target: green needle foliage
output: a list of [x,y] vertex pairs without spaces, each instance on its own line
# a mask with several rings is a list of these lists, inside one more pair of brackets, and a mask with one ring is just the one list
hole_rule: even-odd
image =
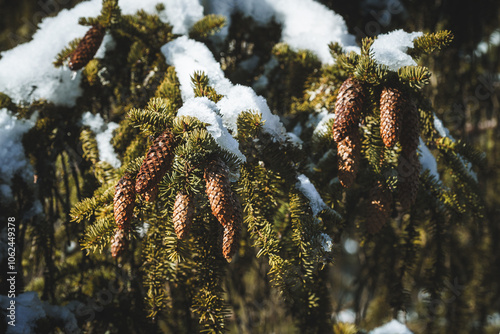
[[[0,92],[0,108],[7,107],[26,119],[38,111],[39,118],[24,139],[26,152],[40,177],[39,194],[45,215],[27,233],[33,240],[34,256],[47,266],[41,289],[47,300],[65,296],[60,302],[88,299],[106,283],[120,287],[96,319],[78,321],[89,332],[125,332],[132,326],[135,332],[197,333],[252,332],[276,332],[265,325],[265,312],[276,312],[286,332],[315,333],[355,333],[403,310],[413,310],[426,319],[426,328],[441,328],[454,309],[477,303],[488,309],[485,296],[475,296],[473,290],[487,278],[486,269],[477,267],[472,275],[459,265],[461,261],[475,262],[474,245],[488,241],[488,230],[476,230],[485,215],[485,205],[475,172],[486,163],[483,154],[465,142],[443,135],[425,87],[430,85],[431,70],[423,65],[405,66],[396,72],[377,62],[372,51],[374,37],[361,40],[361,53],[346,53],[338,43],[329,45],[335,64],[323,66],[316,55],[306,50],[294,50],[283,42],[267,48],[277,65],[271,69],[257,68],[270,79],[264,94],[290,133],[281,141],[268,134],[263,116],[255,110],[240,110],[233,134],[246,161],[218,145],[205,123],[193,116],[177,116],[183,102],[175,67],[167,66],[160,48],[175,37],[171,26],[159,19],[165,8],[157,6],[155,14],[140,11],[132,15],[122,15],[117,0],[104,0],[99,16],[79,19],[82,25],[102,24],[117,44],[101,59],[93,59],[83,72],[82,95],[75,108],[56,107],[43,101],[14,106],[9,98]],[[386,87],[397,87],[417,109],[419,145],[416,155],[427,169],[416,175],[416,201],[406,209],[400,196],[409,177],[402,172],[401,159],[407,157],[401,140],[392,147],[385,147],[381,134],[381,95]],[[114,259],[109,250],[120,227],[115,220],[117,183],[127,173],[135,177],[151,158],[148,153],[156,138],[167,130],[172,131],[171,149],[172,163],[157,184],[157,197],[149,201],[146,194],[135,194],[126,237],[127,249]],[[349,77],[360,83],[365,94],[360,117],[353,131],[360,139],[357,179],[349,189],[339,183],[342,148],[333,140],[334,114],[341,86]],[[232,183],[224,190],[234,219],[240,203],[242,211],[241,236],[232,240],[239,247],[228,264],[220,216],[213,211],[212,203],[215,191],[207,188],[206,168],[217,159],[227,165]],[[122,164],[117,168],[100,159],[97,134],[79,121],[87,110],[108,122],[118,123],[111,142]],[[415,59],[451,44],[453,36],[447,30],[418,37],[408,53]],[[189,194],[194,208],[189,234],[178,239],[174,210],[178,193]],[[442,300],[447,283],[458,277],[464,293],[444,306],[446,312],[438,313],[416,296],[426,290],[433,300]],[[217,103],[225,97],[214,88],[207,73],[195,72],[190,79],[194,96]],[[192,26],[188,36],[205,42],[226,23],[226,18],[209,14]],[[375,200],[369,196],[375,184],[381,184],[391,199],[386,213],[369,217]],[[53,254],[54,245],[64,239],[64,233],[77,240],[84,255]],[[356,325],[337,322],[332,315],[348,306],[359,315]],[[75,39],[58,55],[54,66],[63,66],[79,42]],[[385,217],[379,233],[369,233],[368,220]],[[360,246],[358,253],[347,254],[341,246],[348,240]],[[459,321],[466,327],[475,317],[466,314]],[[63,232],[56,232],[50,221],[58,221]],[[55,258],[69,259],[57,265]],[[344,268],[356,268],[349,276]]]

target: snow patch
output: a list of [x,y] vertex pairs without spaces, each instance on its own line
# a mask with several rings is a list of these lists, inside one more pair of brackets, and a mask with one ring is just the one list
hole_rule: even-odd
[[333,242],[330,236],[324,233],[321,233],[319,237],[321,244],[321,246],[324,252],[331,252],[331,251],[333,247]]
[[78,325],[75,315],[70,309],[75,303],[65,306],[52,305],[46,302],[41,302],[36,292],[31,291],[20,294],[14,299],[9,298],[5,296],[0,295],[0,304],[3,310],[10,306],[10,301],[14,300],[16,309],[15,326],[8,326],[6,334],[17,334],[34,333],[37,325],[37,321],[44,318],[48,318],[52,320],[57,320],[63,325],[65,333],[73,333],[78,331]]
[[315,187],[311,182],[308,177],[303,174],[301,174],[297,177],[298,181],[296,184],[297,190],[298,188],[309,201],[309,204],[314,217],[322,210],[327,208],[327,206],[324,202],[320,195],[317,191]]
[[121,162],[118,158],[116,153],[111,143],[111,139],[113,138],[113,131],[120,126],[114,122],[105,123],[100,114],[93,115],[91,112],[87,112],[82,115],[82,125],[89,126],[91,130],[96,134],[97,145],[99,153],[99,157],[101,161],[105,161],[115,168],[119,168],[121,166]]
[[437,167],[437,162],[435,158],[430,151],[422,139],[423,138],[419,138],[419,144],[418,149],[421,153],[419,157],[420,162],[422,166],[422,172],[426,170],[430,170],[430,175],[436,178],[436,180],[440,180],[439,175]]
[[255,93],[252,88],[240,85],[235,85],[229,89],[229,90],[221,100],[217,104],[223,117],[224,123],[228,128],[232,130],[234,135],[236,135],[237,128],[237,124],[236,124],[239,113],[243,111],[251,111],[260,113],[262,116],[263,126],[263,130],[270,134],[275,141],[283,142],[286,138],[286,131],[278,116],[272,113],[265,99]]
[[405,325],[394,319],[382,326],[374,329],[375,330],[370,331],[369,334],[413,334]]
[[344,309],[337,313],[337,318],[338,322],[347,323],[354,323],[356,318],[356,316],[355,312],[351,309]]
[[31,165],[25,155],[24,148],[22,144],[22,136],[35,125],[37,114],[33,114],[30,120],[19,119],[10,111],[5,108],[0,109],[0,197],[8,202],[12,200],[12,195],[11,182],[15,174],[20,174],[27,182],[32,182],[34,173]]
[[418,64],[406,52],[409,48],[413,47],[413,40],[418,37],[422,36],[423,32],[416,32],[408,33],[400,29],[385,34],[379,35],[372,45],[371,50],[373,51],[375,60],[380,64],[388,66],[390,70],[395,71],[404,66],[415,66]]
[[328,111],[326,110],[321,111],[314,120],[311,118],[311,114],[309,120],[311,122],[317,122],[317,124],[313,132],[313,135],[321,135],[328,132],[329,130],[326,125],[331,119],[335,119],[335,113],[328,113]]
[[239,143],[229,133],[226,127],[223,126],[222,118],[218,114],[218,110],[217,105],[206,97],[198,97],[187,100],[177,113],[178,116],[190,116],[195,117],[201,121],[208,124],[207,130],[212,136],[220,147],[238,157],[242,162],[246,161],[246,158],[239,149]]
[[191,79],[195,72],[203,72],[210,78],[210,83],[219,94],[225,95],[232,86],[232,83],[225,77],[220,65],[215,59],[210,51],[205,44],[190,39],[186,36],[182,36],[164,45],[161,49],[166,58],[167,63],[174,66],[180,83],[180,88],[183,101],[194,98],[194,94]]
[[[333,60],[328,47],[329,42],[338,42],[347,51],[355,51],[359,53],[359,49],[356,45],[354,36],[349,34],[345,21],[342,17],[318,2],[310,0],[213,0],[206,0],[208,12],[223,15],[229,20],[234,12],[239,12],[254,19],[258,24],[266,25],[273,19],[282,26],[282,40],[296,50],[301,49],[307,49],[315,53],[324,64],[333,64]],[[226,26],[216,37],[219,41],[227,37],[228,29]]]

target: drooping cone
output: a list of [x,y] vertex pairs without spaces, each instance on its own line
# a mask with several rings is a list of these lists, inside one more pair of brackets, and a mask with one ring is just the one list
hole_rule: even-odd
[[379,232],[385,224],[389,218],[391,213],[392,196],[389,190],[388,191],[379,180],[370,191],[368,199],[366,214],[366,230],[370,233],[374,234]]
[[92,60],[95,54],[99,48],[102,42],[103,38],[105,34],[105,28],[98,23],[90,28],[81,40],[74,52],[72,54],[68,65],[71,70],[75,71],[80,69],[87,65],[90,60]]
[[176,197],[173,210],[173,222],[175,231],[178,239],[182,239],[186,236],[189,231],[193,218],[195,206],[194,205],[193,196],[185,193],[186,192],[179,192]]
[[400,142],[403,154],[410,155],[415,151],[416,151],[419,144],[420,131],[419,118],[419,113],[417,108],[414,102],[411,100],[405,105],[404,110],[400,138]]
[[232,200],[234,211],[230,224],[224,226],[223,237],[223,254],[227,261],[231,262],[233,256],[236,252],[239,246],[239,242],[240,238],[242,221],[243,221],[242,209],[238,199],[233,192]]
[[137,193],[141,194],[152,189],[152,188],[156,187],[165,174],[171,167],[174,156],[175,142],[175,138],[171,131],[167,128],[164,132],[157,137],[149,149],[137,175],[135,188]]
[[381,94],[380,101],[380,130],[381,136],[386,147],[393,147],[398,140],[401,132],[401,126],[403,111],[407,103],[407,101],[400,89],[393,87],[384,87]]
[[403,210],[408,210],[415,201],[416,199],[420,182],[419,179],[421,169],[421,165],[417,155],[417,151],[413,151],[413,152],[407,155],[402,153],[399,159],[398,172],[398,192],[399,200]]
[[361,143],[357,129],[356,129],[337,144],[338,173],[338,177],[340,182],[342,186],[347,188],[351,186],[354,182],[359,168],[359,163],[361,152]]
[[219,159],[215,159],[206,166],[204,174],[206,182],[206,192],[208,196],[213,215],[216,217],[223,227],[223,254],[226,260],[230,262],[239,245],[240,231],[242,220],[242,211],[240,203],[231,188],[228,175],[229,171],[227,167],[223,161]]
[[355,79],[350,77],[342,84],[339,90],[335,106],[335,120],[333,128],[333,132],[334,140],[338,143],[341,141],[358,126],[359,121],[365,98],[365,94],[364,89],[361,83]]
[[128,245],[127,231],[119,228],[115,230],[115,234],[112,241],[111,246],[111,253],[114,258],[118,257],[119,256],[127,249]]
[[159,191],[158,186],[156,186],[144,192],[143,195],[144,200],[148,201],[149,202],[153,202],[156,200],[158,192]]
[[114,204],[114,215],[115,221],[119,229],[128,229],[132,218],[135,201],[134,181],[133,177],[129,173],[125,173],[120,179],[115,187]]
[[219,159],[215,159],[206,165],[204,173],[204,177],[206,181],[206,190],[213,214],[224,227],[228,226],[232,221],[235,209],[233,205],[233,193],[230,186],[229,177],[229,172],[228,168],[223,161]]

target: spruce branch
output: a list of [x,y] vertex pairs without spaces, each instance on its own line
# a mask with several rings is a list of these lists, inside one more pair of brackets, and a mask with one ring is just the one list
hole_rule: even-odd
[[174,66],[168,67],[163,80],[158,87],[156,92],[156,96],[162,98],[166,100],[167,108],[172,112],[177,111],[182,105],[182,99],[180,89],[180,84],[177,77]]
[[82,38],[75,38],[74,40],[70,41],[69,45],[59,52],[55,59],[53,63],[55,67],[59,67],[63,66],[64,62],[71,57],[72,54],[74,53]]
[[430,84],[430,79],[431,74],[428,68],[420,66],[403,66],[398,70],[398,74],[399,80],[403,83],[407,85],[411,88],[420,90],[426,85]]
[[432,53],[436,48],[438,50],[449,45],[452,41],[454,37],[452,33],[448,30],[445,30],[434,33],[427,33],[413,40],[413,47],[408,52],[408,54],[415,58],[417,58],[424,54],[428,54]]
[[212,35],[221,30],[224,25],[226,24],[226,20],[224,16],[214,14],[210,14],[205,16],[194,24],[190,29],[189,34],[189,38],[199,40],[204,39]]

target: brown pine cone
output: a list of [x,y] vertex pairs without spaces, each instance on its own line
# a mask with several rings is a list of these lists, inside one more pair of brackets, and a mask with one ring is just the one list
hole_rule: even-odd
[[127,233],[128,232],[123,229],[115,229],[115,234],[111,243],[111,253],[114,258],[118,257],[119,256],[127,249],[128,245],[128,238]]
[[114,215],[115,221],[119,229],[128,229],[131,220],[133,215],[133,211],[135,204],[135,200],[134,181],[133,177],[129,173],[125,173],[118,182],[115,187],[114,204]]
[[420,133],[419,118],[419,113],[414,101],[410,100],[405,106],[404,108],[401,131],[400,138],[400,142],[402,150],[402,153],[408,156],[418,149]]
[[194,205],[193,196],[184,192],[179,192],[176,197],[173,209],[173,222],[175,231],[178,239],[183,239],[187,234],[191,226],[194,214],[195,207]]
[[155,139],[148,151],[137,176],[135,188],[137,193],[141,194],[157,186],[165,174],[171,167],[174,156],[175,142],[175,138],[171,131],[168,128]]
[[417,151],[413,151],[413,152],[407,155],[405,154],[401,154],[398,167],[398,192],[399,200],[403,210],[408,210],[415,201],[416,199],[420,182],[419,178],[421,169],[421,165],[417,155]]
[[355,79],[350,77],[342,84],[339,90],[335,106],[335,119],[333,129],[334,140],[338,143],[344,139],[351,132],[358,128],[358,125],[365,98],[365,94],[364,89],[361,83]]
[[206,190],[213,214],[224,227],[228,226],[232,221],[235,209],[233,205],[233,193],[230,184],[228,175],[229,171],[225,163],[221,159],[216,159],[207,164],[204,173],[204,177],[206,181]]
[[400,89],[393,87],[384,87],[380,99],[380,130],[381,136],[386,147],[393,147],[398,140],[401,132],[401,126],[403,111],[407,105],[407,101]]
[[81,40],[75,50],[72,54],[68,65],[70,70],[76,71],[82,68],[87,65],[90,60],[92,60],[95,54],[99,48],[102,42],[103,38],[105,34],[105,28],[98,23],[90,28]]
[[361,152],[361,142],[359,136],[358,130],[356,128],[354,131],[337,144],[338,173],[339,180],[342,186],[347,188],[351,186],[354,182],[359,168],[359,163]]
[[156,186],[146,191],[142,194],[145,201],[152,202],[153,202],[156,200],[158,193],[159,189],[158,186]]
[[368,199],[368,206],[366,212],[366,230],[370,233],[374,234],[379,232],[385,224],[389,218],[391,213],[392,196],[390,191],[386,189],[379,180],[370,191]]
[[233,192],[232,200],[232,204],[234,209],[234,213],[231,220],[231,223],[225,226],[224,225],[223,240],[223,254],[227,261],[231,262],[232,258],[238,249],[241,231],[241,227],[243,219],[242,209],[238,199]]

